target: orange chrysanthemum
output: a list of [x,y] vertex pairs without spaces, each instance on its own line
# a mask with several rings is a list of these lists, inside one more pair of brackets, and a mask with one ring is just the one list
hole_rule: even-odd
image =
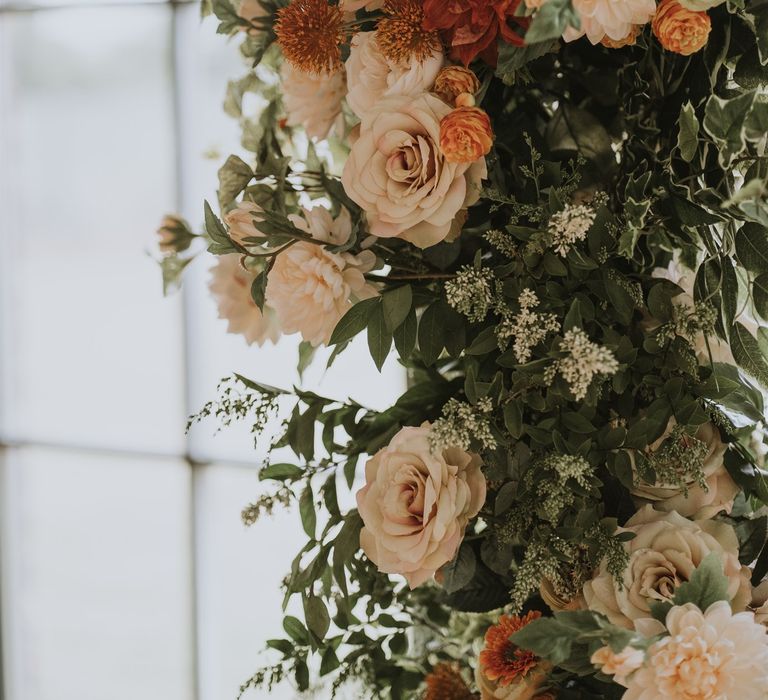
[[397,64],[407,65],[413,57],[421,63],[442,48],[437,31],[423,29],[424,14],[422,4],[419,0],[386,0],[383,9],[386,16],[377,24],[377,42],[383,55]]
[[482,671],[486,678],[497,683],[499,687],[507,686],[517,679],[525,676],[536,667],[539,661],[538,657],[530,651],[521,649],[510,641],[510,636],[541,616],[540,611],[531,611],[522,617],[515,615],[502,615],[498,623],[487,630],[485,637],[485,648],[480,652],[479,660]]
[[314,74],[329,73],[341,68],[341,46],[346,38],[342,11],[338,5],[331,5],[325,0],[293,0],[290,4],[278,11],[274,31],[285,58],[299,70]]
[[448,663],[442,663],[437,665],[425,679],[427,687],[423,700],[476,700],[476,694],[472,693],[456,666]]

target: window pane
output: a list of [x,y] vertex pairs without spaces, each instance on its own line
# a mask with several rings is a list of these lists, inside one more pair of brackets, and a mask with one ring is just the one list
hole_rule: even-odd
[[[259,484],[253,469],[217,465],[198,469],[197,473],[198,591],[199,597],[198,620],[201,700],[235,699],[239,686],[261,666],[276,662],[280,655],[267,656],[262,653],[267,639],[285,636],[282,626],[282,592],[279,584],[290,569],[290,563],[305,541],[297,513],[278,508],[273,516],[264,515],[255,525],[246,528],[239,517],[240,511],[264,490],[264,484]],[[245,697],[293,700],[297,693],[286,683],[272,691],[252,691]]]
[[166,7],[112,8],[1,15],[4,31],[0,45],[0,149],[4,179],[0,191],[0,269],[2,328],[3,432],[15,439],[132,447],[165,452],[181,450],[183,443],[183,383],[179,299],[161,300],[159,269],[146,254],[161,213],[174,203],[171,78],[169,68],[170,9]]
[[3,499],[1,504],[5,635],[3,640],[10,700],[129,700],[159,698],[166,700],[189,700],[192,696],[192,658],[189,470],[185,463],[38,449],[8,451],[0,473]]

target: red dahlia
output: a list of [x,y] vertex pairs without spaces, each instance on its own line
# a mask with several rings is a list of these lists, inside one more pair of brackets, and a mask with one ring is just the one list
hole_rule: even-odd
[[440,30],[451,51],[451,57],[468,65],[478,56],[491,66],[495,66],[498,58],[497,41],[499,37],[505,42],[519,46],[524,45],[524,41],[518,30],[528,28],[528,18],[514,16],[521,0],[424,0],[424,29],[429,30]]

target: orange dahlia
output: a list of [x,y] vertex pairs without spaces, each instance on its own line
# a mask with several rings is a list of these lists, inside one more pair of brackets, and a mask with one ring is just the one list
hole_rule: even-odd
[[542,615],[539,611],[531,611],[524,616],[510,615],[502,615],[497,624],[488,629],[485,636],[485,647],[480,653],[479,662],[483,675],[489,680],[494,681],[500,687],[507,686],[516,680],[529,674],[539,663],[538,657],[530,651],[521,649],[510,641],[509,637]]
[[498,40],[518,46],[524,46],[524,40],[519,31],[529,25],[529,18],[518,16],[517,10],[522,0],[430,0],[423,0],[424,29],[440,31],[451,52],[451,57],[467,66],[478,56],[491,66],[495,66],[498,58]]
[[447,663],[440,663],[425,678],[427,689],[423,700],[476,700],[476,694],[472,693],[462,676],[457,666]]

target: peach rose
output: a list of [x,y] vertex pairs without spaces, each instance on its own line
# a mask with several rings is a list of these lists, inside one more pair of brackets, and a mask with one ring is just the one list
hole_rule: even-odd
[[586,609],[586,603],[581,592],[570,598],[563,598],[555,589],[550,579],[543,578],[539,588],[539,593],[542,599],[549,608],[554,612],[566,610],[579,610]]
[[487,174],[485,160],[481,158],[473,164],[448,162],[439,148],[440,122],[452,109],[434,95],[425,94],[415,98],[402,96],[386,98],[366,115],[362,122],[359,139],[354,143],[344,168],[342,182],[347,195],[365,211],[371,234],[381,237],[401,237],[424,249],[443,240],[451,233],[452,226],[460,211],[473,204],[479,199],[481,181]]
[[628,46],[635,45],[638,37],[642,30],[642,25],[633,25],[633,26],[626,36],[621,39],[615,40],[609,37],[608,35],[604,36],[600,43],[607,48],[618,49]]
[[478,667],[475,676],[475,681],[480,693],[480,700],[554,700],[555,696],[549,691],[542,691],[541,687],[547,678],[547,673],[538,669],[531,671],[528,675],[506,686],[500,686],[486,677]]
[[[269,272],[266,290],[266,301],[276,311],[283,333],[300,332],[304,340],[315,346],[327,343],[336,324],[351,306],[359,300],[376,295],[378,291],[365,281],[364,273],[375,267],[375,255],[368,250],[356,256],[349,253],[332,253],[322,245],[302,241],[293,245],[276,257],[274,265]],[[327,209],[316,207],[311,210],[304,210],[303,216],[289,216],[296,227],[311,234],[313,239],[327,243],[340,244],[346,242],[351,234],[351,218],[345,208],[334,221]]]
[[431,89],[439,72],[445,61],[443,52],[435,52],[423,62],[413,59],[409,65],[401,65],[386,58],[380,50],[376,32],[361,32],[352,37],[349,57],[345,64],[348,88],[347,103],[354,113],[361,119],[383,98],[391,96],[405,96],[416,97]]
[[755,616],[755,621],[765,626],[768,626],[768,578],[753,589],[749,607],[753,612]]
[[593,665],[600,667],[601,672],[607,675],[614,676],[614,681],[625,686],[627,677],[642,666],[644,661],[644,653],[642,650],[629,646],[617,653],[613,651],[610,647],[604,646],[593,653],[590,660]]
[[263,211],[262,207],[255,203],[247,200],[244,200],[231,210],[224,215],[223,219],[228,228],[229,234],[234,241],[243,246],[250,245],[244,240],[247,238],[263,238],[263,234],[257,229],[255,222],[260,219],[260,215]]
[[711,20],[706,12],[688,10],[677,0],[662,0],[659,4],[652,22],[652,29],[663,48],[672,52],[687,56],[699,51],[706,45],[711,28]]
[[321,140],[326,139],[333,128],[337,134],[344,134],[344,119],[342,113],[342,102],[346,92],[345,74],[341,70],[329,73],[314,74],[299,70],[286,60],[280,71],[282,96],[289,126],[302,126],[310,138]]
[[[635,485],[630,491],[638,505],[650,503],[658,510],[667,512],[674,511],[685,517],[697,519],[711,518],[721,511],[730,513],[734,499],[740,490],[727,471],[724,464],[724,456],[728,446],[722,442],[719,430],[713,423],[709,422],[700,427],[694,437],[706,445],[706,452],[703,463],[703,471],[706,489],[692,479],[686,485],[688,491],[686,496],[681,487],[671,484],[658,483],[648,484],[640,480],[634,467]],[[672,418],[669,422],[665,433],[646,449],[651,453],[656,452],[671,433],[677,422]],[[634,457],[630,456],[632,461],[634,466]]]
[[249,270],[244,269],[240,263],[240,256],[236,254],[219,256],[217,263],[211,270],[209,289],[217,304],[219,318],[228,320],[227,333],[243,335],[248,345],[255,344],[261,346],[268,341],[276,343],[280,336],[280,330],[273,310],[265,305],[263,313],[253,300],[251,294],[251,287],[256,275]]
[[238,16],[252,23],[252,27],[240,27],[239,31],[247,31],[248,34],[255,36],[262,31],[258,22],[253,22],[258,18],[268,18],[271,13],[264,8],[259,0],[241,0],[238,6],[237,12]]
[[365,8],[366,11],[372,11],[381,8],[384,4],[384,0],[342,0],[340,4],[345,12],[350,12],[354,13],[361,9]]
[[493,140],[493,132],[489,118],[486,112],[476,106],[460,106],[443,118],[440,124],[440,147],[447,161],[455,163],[473,163],[488,154],[492,146]]
[[585,583],[583,591],[588,607],[607,616],[615,624],[633,630],[635,620],[651,617],[650,601],[671,601],[678,586],[689,579],[692,573],[709,553],[716,551],[722,560],[725,574],[729,581],[728,595],[734,610],[744,610],[750,599],[750,570],[740,565],[738,558],[738,540],[732,527],[726,523],[709,520],[688,521],[676,512],[660,513],[648,505],[637,512],[619,532],[633,532],[636,537],[624,544],[630,558],[621,582],[617,583],[607,569],[607,562],[603,561],[593,579]]
[[479,80],[474,72],[469,69],[462,66],[453,65],[442,68],[438,74],[434,83],[433,92],[450,105],[454,105],[457,97],[465,92],[473,95],[479,91],[481,85]]
[[469,520],[477,514],[485,501],[486,485],[478,456],[454,447],[436,453],[432,452],[429,439],[430,426],[426,423],[419,427],[403,427],[392,439],[389,445],[378,451],[365,465],[366,484],[357,494],[358,509],[364,524],[360,537],[361,546],[368,557],[383,573],[404,575],[410,587],[415,588],[433,577],[438,569],[453,559],[459,547]]

